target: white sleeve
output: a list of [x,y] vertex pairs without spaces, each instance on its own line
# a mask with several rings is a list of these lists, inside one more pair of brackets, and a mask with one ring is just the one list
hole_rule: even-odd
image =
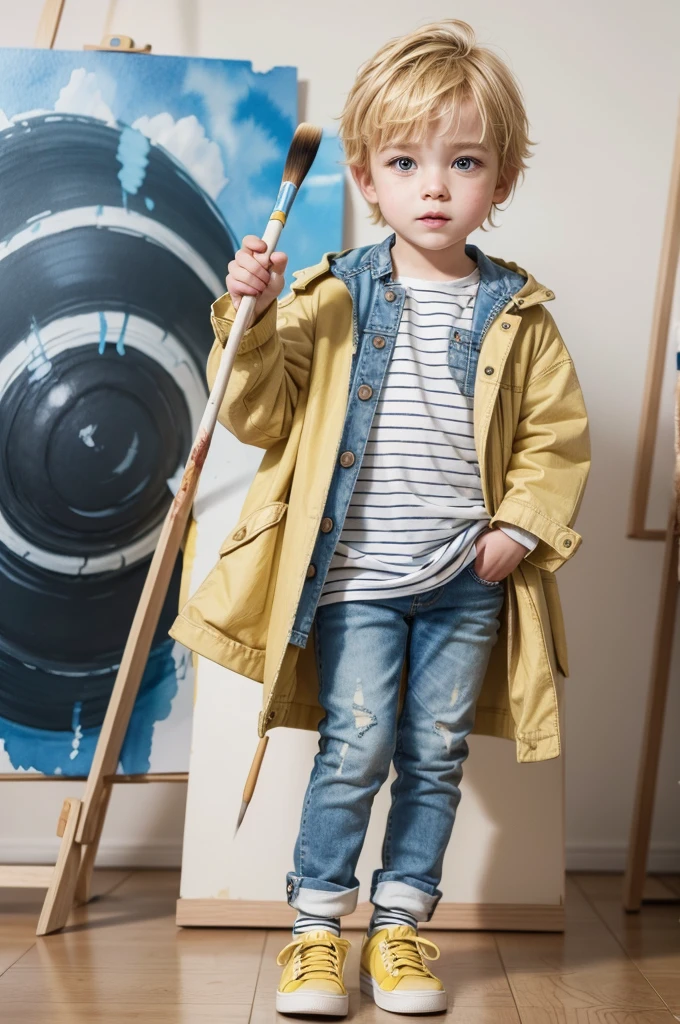
[[513,539],[528,548],[528,552],[533,551],[539,541],[538,537],[526,530],[517,526],[499,522],[498,525],[500,529]]

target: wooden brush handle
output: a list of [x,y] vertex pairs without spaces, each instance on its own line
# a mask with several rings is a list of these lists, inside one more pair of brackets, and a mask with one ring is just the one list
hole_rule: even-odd
[[260,769],[265,753],[269,739],[269,735],[266,735],[259,740],[257,749],[246,781],[243,793],[243,803],[249,803],[252,797],[257,781]]
[[[223,400],[237,351],[243,336],[250,325],[257,300],[257,296],[242,296],[219,366],[206,408],[198,431],[197,442],[203,433],[211,438],[213,432],[221,404]],[[279,239],[283,226],[282,222],[271,218],[262,237],[267,246],[264,254],[269,258],[274,250]]]

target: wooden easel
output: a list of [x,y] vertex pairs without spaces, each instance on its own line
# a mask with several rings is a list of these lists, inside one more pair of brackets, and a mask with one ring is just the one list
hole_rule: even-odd
[[[92,873],[113,785],[120,784],[156,782],[187,782],[188,772],[130,775],[115,775],[122,746],[146,661],[146,654],[140,649],[137,664],[127,667],[127,674],[119,673],[99,736],[89,777],[72,777],[72,781],[87,781],[83,799],[66,798],[57,825],[57,834],[62,840],[55,866],[27,865],[0,865],[0,887],[47,888],[46,895],[36,934],[45,935],[63,928],[73,906],[89,902]],[[66,0],[46,0],[36,34],[35,45],[41,48],[53,48]],[[85,49],[141,53],[150,53],[151,45],[135,49],[133,40],[126,36],[106,36],[100,46],[86,46]],[[63,776],[0,774],[0,781],[65,781]],[[156,625],[148,623],[152,635]]]
[[670,670],[678,595],[678,497],[674,492],[666,531],[646,529],[645,524],[659,414],[659,410],[675,282],[680,252],[680,120],[679,116],[656,295],[649,359],[635,468],[628,534],[631,538],[666,541],[644,730],[630,838],[623,900],[626,911],[638,911],[641,906],[654,807],[656,785]]

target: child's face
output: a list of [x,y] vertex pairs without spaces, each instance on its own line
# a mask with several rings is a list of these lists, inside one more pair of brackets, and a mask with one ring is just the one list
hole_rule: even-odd
[[493,202],[503,202],[510,193],[512,182],[498,182],[498,155],[492,143],[476,144],[482,133],[482,123],[474,103],[469,100],[462,105],[459,123],[442,134],[441,125],[434,121],[425,140],[417,144],[402,144],[371,152],[369,171],[352,168],[353,177],[368,202],[377,203],[386,222],[402,239],[419,249],[442,251],[466,239],[467,235],[484,223]]

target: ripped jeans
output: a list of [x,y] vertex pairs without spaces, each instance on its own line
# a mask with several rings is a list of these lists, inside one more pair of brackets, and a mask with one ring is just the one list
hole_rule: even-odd
[[[443,586],[420,594],[381,601],[349,601],[321,606],[316,612],[316,653],[320,682],[320,702],[326,713],[319,724],[319,745],[305,796],[294,854],[295,871],[286,876],[288,904],[304,913],[334,918],[352,913],[357,905],[359,882],[354,873],[364,841],[374,797],[387,777],[393,760],[396,772],[382,851],[382,868],[373,872],[370,901],[383,907],[405,909],[421,921],[429,921],[442,894],[438,886],[460,796],[461,769],[468,752],[466,738],[474,724],[475,706],[498,630],[506,585],[481,580],[470,565]],[[408,683],[400,716],[397,708],[404,657],[408,657]]]

